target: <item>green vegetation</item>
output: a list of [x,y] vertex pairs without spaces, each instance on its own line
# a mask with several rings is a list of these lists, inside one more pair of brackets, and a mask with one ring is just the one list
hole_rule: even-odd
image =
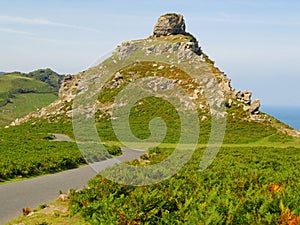
[[[223,148],[210,168],[204,171],[199,171],[198,166],[204,149],[198,149],[189,163],[177,174],[170,179],[158,184],[142,187],[133,187],[116,184],[100,176],[93,179],[89,182],[89,189],[85,189],[77,193],[73,192],[71,196],[71,214],[79,213],[91,224],[221,224],[280,224],[281,218],[289,209],[292,216],[300,215],[300,196],[298,191],[300,187],[300,172],[297,168],[300,162],[300,149],[296,148],[279,149],[262,147],[252,148]],[[149,154],[148,158],[153,163],[159,162],[163,156],[171,151],[167,149],[161,149],[154,154]],[[136,166],[143,162],[135,161]]]
[[106,149],[109,153],[110,154],[114,156],[117,156],[122,155],[121,147],[120,146],[112,145],[113,146],[108,145],[104,145]]
[[54,142],[51,133],[63,133],[72,137],[72,129],[71,124],[57,123],[50,124],[45,121],[32,121],[32,123],[27,123],[16,127],[12,127],[8,129],[0,129],[0,150],[1,154],[0,163],[0,180],[5,181],[16,178],[29,177],[40,175],[48,173],[52,173],[68,169],[75,168],[85,163],[80,152],[77,147],[76,143],[72,142]]
[[18,73],[12,73],[14,74],[10,74],[2,75],[0,78],[1,85],[0,90],[0,92],[10,92],[11,94],[26,93],[34,93],[32,92],[41,93],[45,93],[54,92],[54,89],[48,85],[35,79],[26,77]]
[[37,80],[39,80],[55,88],[56,91],[58,92],[59,89],[62,81],[64,77],[64,75],[61,75],[55,72],[48,68],[46,69],[41,69],[31,72],[27,74],[23,74],[27,77],[33,78]]
[[0,107],[0,125],[4,125],[9,123],[10,122],[14,119],[22,117],[31,112],[48,105],[50,103],[56,100],[57,98],[54,94],[50,93],[40,94],[29,93],[27,94],[19,94],[14,96],[10,103],[2,107]]
[[63,76],[56,73],[49,69],[44,70],[39,70],[26,74],[18,73],[18,72],[1,75],[0,80],[0,126],[6,125],[8,124],[17,118],[20,118],[37,109],[48,105],[52,102],[57,99],[58,91]]

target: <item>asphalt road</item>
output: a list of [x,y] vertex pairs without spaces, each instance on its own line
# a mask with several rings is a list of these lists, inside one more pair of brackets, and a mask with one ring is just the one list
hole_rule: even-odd
[[[22,181],[5,184],[0,184],[0,224],[4,224],[21,215],[22,209],[27,207],[32,209],[36,208],[41,204],[47,203],[54,200],[58,197],[60,190],[66,192],[72,188],[80,189],[87,186],[87,181],[97,174],[90,166],[84,166],[82,167],[62,172]],[[129,149],[122,149],[124,155],[97,163],[93,166],[100,170],[118,163],[140,158],[146,152]]]

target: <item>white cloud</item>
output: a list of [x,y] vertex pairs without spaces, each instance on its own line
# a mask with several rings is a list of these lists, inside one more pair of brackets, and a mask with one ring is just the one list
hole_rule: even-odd
[[59,22],[55,22],[47,19],[39,18],[29,18],[14,16],[0,15],[0,22],[5,22],[23,24],[38,25],[45,26],[49,26],[62,27],[75,29],[88,31],[95,32],[100,32],[99,30],[92,28],[74,25]]
[[0,32],[9,33],[24,35],[34,36],[35,34],[32,33],[19,30],[7,28],[1,28],[0,26]]

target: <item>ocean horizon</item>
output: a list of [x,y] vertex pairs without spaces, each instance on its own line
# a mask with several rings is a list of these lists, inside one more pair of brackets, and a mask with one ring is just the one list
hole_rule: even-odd
[[300,130],[300,106],[276,106],[266,105],[261,107],[261,111],[270,115],[281,121],[294,128],[295,129]]

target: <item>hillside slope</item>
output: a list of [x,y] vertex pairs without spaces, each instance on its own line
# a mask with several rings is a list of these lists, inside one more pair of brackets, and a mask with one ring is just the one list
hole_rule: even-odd
[[36,70],[26,74],[23,74],[24,76],[38,80],[43,82],[49,85],[55,89],[58,92],[61,85],[61,83],[64,77],[64,75],[61,75],[52,70],[48,68],[44,69],[42,69]]
[[21,73],[17,72],[4,74],[0,76],[0,126],[7,125],[11,122],[18,118],[22,117],[31,112],[46,106],[52,102],[57,99],[58,91],[63,76],[58,74],[53,71],[49,69],[39,70],[26,74]]

